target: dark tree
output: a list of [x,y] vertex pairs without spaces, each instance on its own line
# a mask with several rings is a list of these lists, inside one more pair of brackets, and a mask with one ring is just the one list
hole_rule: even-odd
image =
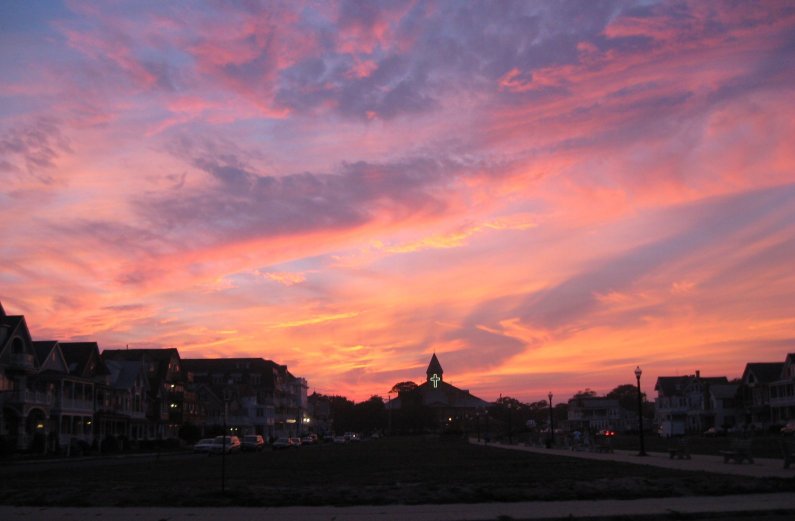
[[[618,386],[605,395],[607,398],[616,399],[622,408],[631,411],[637,411],[637,386],[632,384],[624,384]],[[646,401],[646,396],[643,392],[641,395],[644,402]]]
[[574,394],[572,398],[574,399],[583,398],[592,398],[597,397],[597,392],[589,388],[586,388],[586,389],[578,391],[578,392]]
[[417,384],[411,381],[402,381],[404,382],[399,382],[394,385],[388,393],[396,393],[398,394],[406,392],[410,392],[414,390],[418,387]]

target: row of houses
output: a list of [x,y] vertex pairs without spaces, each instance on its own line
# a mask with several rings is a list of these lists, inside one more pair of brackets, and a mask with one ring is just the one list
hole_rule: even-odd
[[[726,376],[710,377],[702,376],[698,369],[694,374],[681,376],[660,376],[655,383],[654,422],[662,435],[667,436],[706,432],[713,428],[715,432],[738,430],[768,431],[777,429],[795,418],[795,353],[790,353],[780,362],[747,363],[741,378],[730,381]],[[622,408],[618,400],[604,397],[578,397],[569,401],[567,414],[570,428],[594,430],[609,429],[625,431],[638,429],[637,411]]]
[[656,387],[655,416],[664,435],[675,435],[690,432],[702,432],[712,428],[719,430],[741,429],[763,431],[774,430],[791,420],[795,420],[795,353],[788,353],[782,362],[756,362],[746,364],[741,379],[730,381],[725,377],[702,377],[698,370],[693,375],[659,378]]
[[0,439],[5,450],[34,449],[43,451],[70,450],[77,445],[101,446],[107,440],[134,444],[143,440],[163,440],[180,437],[181,431],[190,425],[196,435],[218,433],[224,424],[235,434],[261,434],[267,437],[299,434],[309,420],[307,413],[307,381],[291,374],[284,365],[260,358],[208,359],[183,359],[176,349],[100,349],[96,342],[33,341],[24,316],[8,315],[0,303]]

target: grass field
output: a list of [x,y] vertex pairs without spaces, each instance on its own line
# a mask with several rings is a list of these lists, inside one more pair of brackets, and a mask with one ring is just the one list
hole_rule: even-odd
[[688,495],[708,495],[795,490],[795,480],[760,479],[678,471],[645,466],[568,458],[503,450],[432,438],[413,437],[384,439],[345,445],[310,446],[284,451],[233,455],[227,458],[227,493],[220,494],[221,457],[196,455],[101,460],[5,466],[0,491],[0,503],[22,505],[105,506],[159,505],[178,506],[244,505],[249,506],[391,504],[656,497]]

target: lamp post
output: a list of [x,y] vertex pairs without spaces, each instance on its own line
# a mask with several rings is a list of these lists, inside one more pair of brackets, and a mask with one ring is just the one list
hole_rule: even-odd
[[508,412],[508,432],[509,444],[512,444],[512,412],[513,406],[512,402],[507,404]]
[[554,441],[554,425],[553,410],[552,403],[553,393],[550,391],[548,394],[549,403],[550,425],[550,435],[548,443],[549,443],[549,448],[553,447]]
[[231,394],[232,392],[229,386],[228,386],[223,389],[223,401],[224,405],[223,416],[223,425],[222,448],[222,468],[221,491],[223,495],[225,492],[226,462],[226,448],[227,426],[227,416],[228,404],[231,398]]
[[646,451],[645,453],[644,437],[642,409],[642,397],[640,381],[642,373],[642,371],[638,365],[634,371],[637,380],[638,400],[638,422],[640,446],[640,450],[637,456],[647,456]]

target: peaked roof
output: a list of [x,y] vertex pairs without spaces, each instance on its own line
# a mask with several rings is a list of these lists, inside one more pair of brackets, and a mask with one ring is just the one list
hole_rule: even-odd
[[180,381],[183,380],[182,361],[176,348],[143,348],[141,349],[105,349],[102,353],[103,360],[136,361],[147,364],[147,370],[152,372],[147,374],[153,390],[157,389],[159,385],[166,381],[169,374],[169,366],[173,356],[179,361],[178,372],[175,378]]
[[40,366],[46,361],[53,349],[58,343],[57,341],[49,340],[45,341],[33,341],[33,345],[35,350],[38,363]]
[[426,373],[428,375],[436,374],[441,377],[443,373],[443,370],[439,361],[435,353],[433,353],[432,357],[428,366]]
[[423,405],[431,407],[472,408],[485,407],[489,403],[473,395],[467,390],[460,389],[444,381],[439,381],[435,388],[431,381],[427,381],[410,393],[418,393],[420,394]]
[[2,302],[0,302],[0,317],[4,317],[6,314],[4,309],[2,305]]
[[110,373],[99,354],[99,348],[97,342],[61,342],[60,347],[66,361],[71,374],[84,377],[88,377],[109,375]]
[[135,382],[139,375],[146,379],[146,372],[142,361],[132,361],[108,360],[105,362],[111,374],[111,386],[117,389],[129,389],[133,387]]
[[718,377],[704,377],[693,375],[687,375],[685,376],[664,376],[658,377],[654,389],[666,396],[671,396],[680,394],[685,391],[685,388],[692,383],[699,382],[707,386],[725,384],[729,383],[728,378],[724,376]]
[[763,363],[748,363],[743,375],[743,379],[746,380],[746,376],[749,373],[753,374],[758,384],[759,383],[769,383],[779,379],[785,364],[784,362],[767,362]]

